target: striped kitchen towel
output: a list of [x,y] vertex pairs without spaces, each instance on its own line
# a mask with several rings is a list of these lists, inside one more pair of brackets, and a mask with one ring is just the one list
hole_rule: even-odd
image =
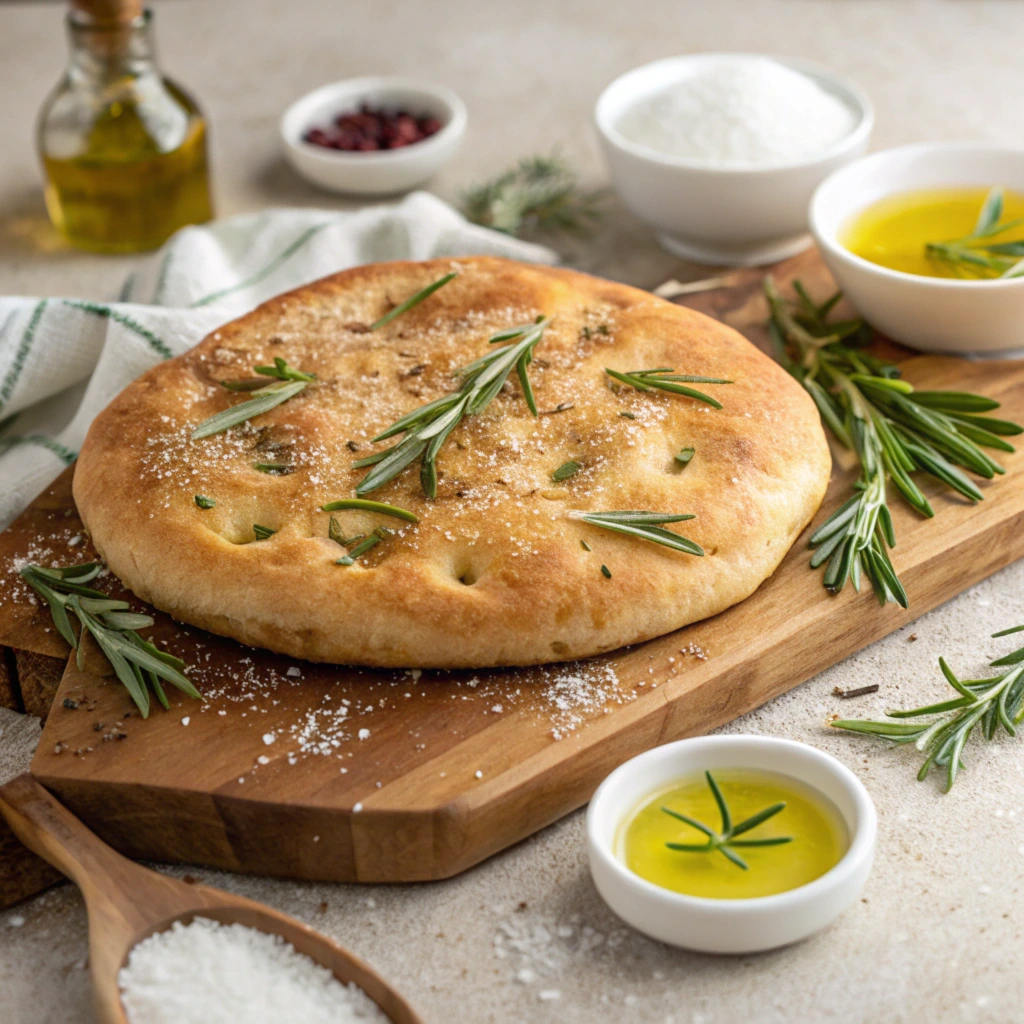
[[386,260],[484,254],[548,263],[556,261],[554,252],[468,223],[451,207],[428,193],[415,192],[397,204],[370,207],[354,212],[278,208],[179,231],[127,281],[116,303],[77,298],[0,297],[0,528],[4,527],[75,458],[93,417],[132,380],[155,363],[186,351],[213,329],[277,294],[347,267]]

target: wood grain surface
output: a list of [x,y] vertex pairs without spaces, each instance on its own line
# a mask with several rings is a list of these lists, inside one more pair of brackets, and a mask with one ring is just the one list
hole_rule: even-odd
[[[409,674],[299,663],[187,628],[160,615],[153,633],[190,664],[190,675],[208,696],[203,705],[172,694],[172,709],[140,720],[120,684],[72,665],[66,670],[32,767],[33,774],[114,847],[131,856],[309,879],[379,882],[426,880],[455,875],[584,804],[606,773],[630,756],[659,743],[708,731],[779,695],[1024,555],[1024,459],[1019,453],[1007,457],[1008,476],[980,484],[986,500],[975,506],[935,485],[921,483],[937,512],[934,522],[921,519],[894,500],[898,545],[892,558],[910,596],[910,610],[878,606],[870,592],[828,596],[809,564],[804,537],[751,598],[723,614],[661,638],[577,665],[513,671]],[[903,361],[904,376],[917,386],[977,390],[1004,402],[1004,417],[1024,421],[1024,365],[1007,361],[976,362],[919,355]],[[90,556],[64,480],[0,539],[0,564],[45,547],[61,562]],[[716,316],[765,346],[760,271],[732,273],[730,286],[687,298],[687,304]],[[59,658],[62,643],[37,608],[0,592],[0,644]],[[817,254],[807,253],[775,268],[781,282],[798,275],[818,294],[831,287]],[[833,478],[818,524],[844,499],[853,476],[847,453],[837,452]],[[903,360],[905,352],[888,345],[887,354]]]

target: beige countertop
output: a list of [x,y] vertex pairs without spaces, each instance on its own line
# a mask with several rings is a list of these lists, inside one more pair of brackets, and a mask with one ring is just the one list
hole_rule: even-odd
[[[1024,924],[1024,747],[1008,739],[970,747],[966,771],[949,797],[933,782],[918,784],[913,753],[831,733],[822,724],[837,708],[831,690],[879,682],[881,693],[857,702],[857,715],[940,698],[944,686],[935,664],[939,654],[970,675],[1007,647],[986,638],[993,630],[1024,621],[1024,565],[1017,565],[729,727],[808,741],[838,756],[861,775],[881,816],[878,858],[863,899],[834,926],[803,944],[765,955],[720,959],[689,954],[646,940],[617,921],[598,899],[587,873],[581,812],[458,878],[439,884],[380,888],[294,883],[191,869],[191,875],[290,912],[359,953],[402,989],[430,1022],[601,1021],[724,1024],[735,1021],[1006,1022],[1022,1019],[1020,957]],[[443,198],[531,153],[559,145],[596,185],[604,177],[589,124],[598,90],[622,70],[654,58],[688,51],[757,50],[814,58],[858,79],[878,108],[875,148],[921,139],[971,138],[1020,143],[1024,138],[1020,46],[1024,36],[1024,4],[978,0],[651,0],[639,5],[580,0],[449,0],[445,4],[392,0],[183,0],[158,4],[157,34],[163,65],[199,96],[211,120],[218,212],[226,214],[274,205],[340,206],[295,178],[281,160],[275,124],[290,99],[327,80],[367,73],[410,73],[445,81],[467,100],[471,122],[463,152],[431,186]],[[31,134],[34,114],[62,68],[65,53],[58,4],[0,5],[0,139],[0,292],[113,296],[132,260],[92,257],[63,249],[45,224]],[[0,1019],[11,1024],[90,1023],[85,914],[77,891],[65,886],[0,915]],[[575,264],[645,287],[695,271],[659,250],[649,231],[611,202],[606,224],[587,246],[565,249]],[[40,729],[36,720],[0,711],[0,779],[25,768]]]

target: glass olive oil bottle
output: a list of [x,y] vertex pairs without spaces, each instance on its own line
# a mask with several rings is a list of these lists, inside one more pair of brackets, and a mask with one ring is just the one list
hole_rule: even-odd
[[161,75],[155,63],[151,31],[152,14],[142,8],[142,0],[73,0],[67,21],[70,40],[70,61],[65,76],[43,106],[38,123],[38,145],[44,168],[46,205],[52,222],[73,245],[100,252],[129,252],[156,248],[181,226],[207,221],[212,215],[208,170],[205,120],[194,102],[184,91]]

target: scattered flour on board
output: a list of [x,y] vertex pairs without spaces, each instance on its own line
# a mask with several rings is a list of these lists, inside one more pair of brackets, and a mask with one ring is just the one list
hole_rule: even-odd
[[226,925],[204,918],[197,918],[187,925],[177,922],[169,930],[152,935],[135,946],[118,977],[129,1024],[238,1024],[280,1024],[284,1021],[300,1021],[304,1024],[387,1024],[388,1018],[358,986],[341,984],[332,973],[280,938],[239,924]]

